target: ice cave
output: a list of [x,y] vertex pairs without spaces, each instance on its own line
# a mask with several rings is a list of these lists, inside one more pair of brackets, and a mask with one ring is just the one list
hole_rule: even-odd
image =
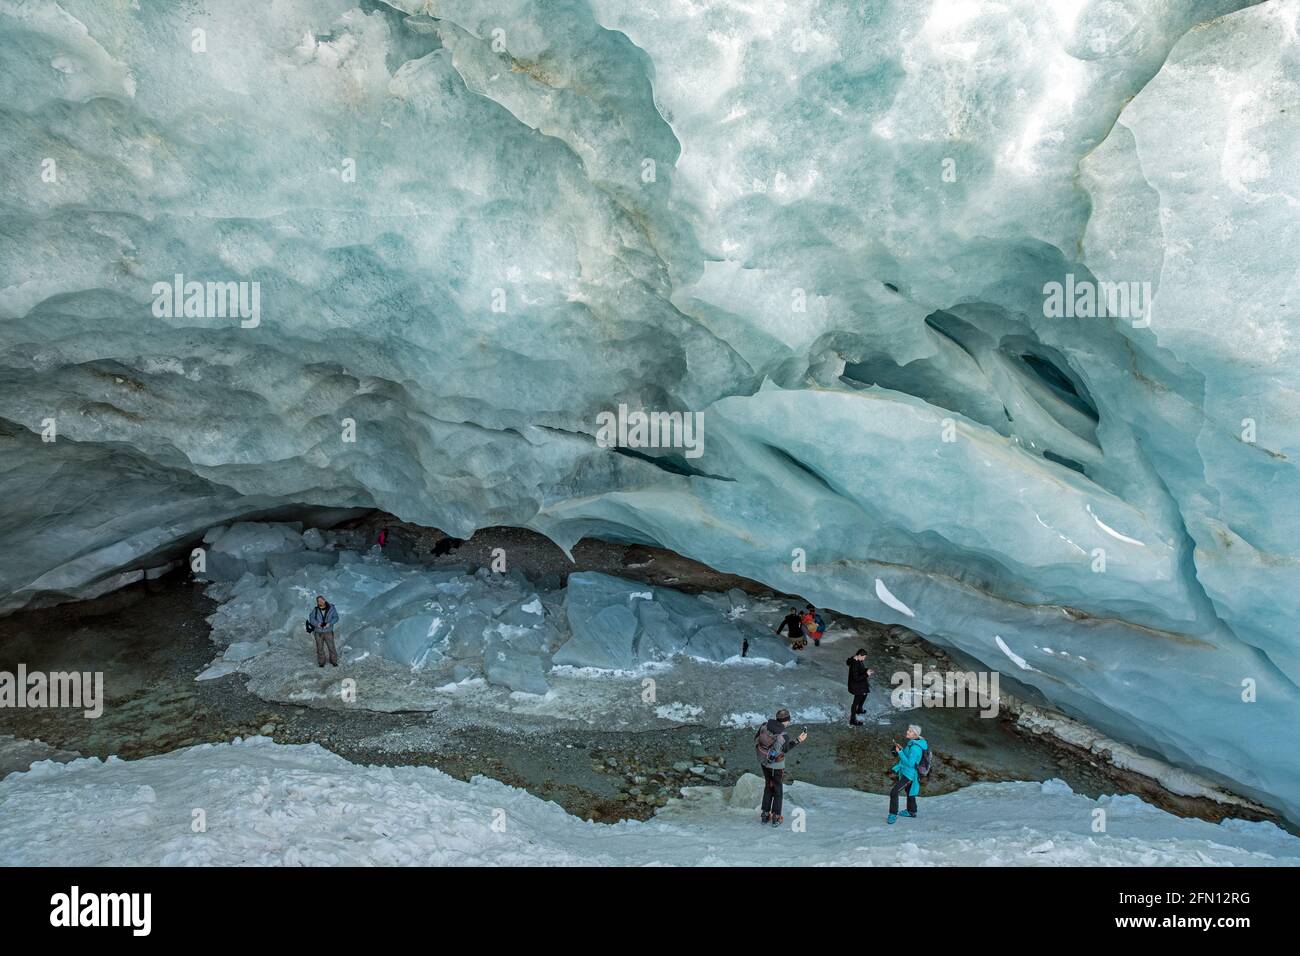
[[[792,863],[1300,864],[1300,49],[1298,0],[545,0],[0,0],[0,863],[753,863],[760,790],[753,734],[782,706],[805,731],[784,801],[827,823],[789,849]],[[899,699],[890,675],[913,670],[997,675],[992,720]],[[936,762],[916,819],[886,824],[887,743],[922,723]],[[34,700],[19,672],[102,672],[104,715],[94,720]],[[386,819],[443,821],[399,841],[366,834],[339,860],[348,813],[293,816],[302,792]],[[304,623],[318,593],[339,613],[338,667],[319,666]],[[875,670],[859,728],[843,660],[861,646]],[[192,833],[188,808],[221,802],[240,832]],[[776,629],[808,606],[826,618],[815,644]],[[493,807],[522,822],[503,837],[491,828]],[[1110,808],[1106,839],[1089,828],[1095,807]]]

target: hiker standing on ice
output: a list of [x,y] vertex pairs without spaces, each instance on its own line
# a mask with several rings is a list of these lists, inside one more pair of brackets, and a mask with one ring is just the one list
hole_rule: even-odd
[[334,667],[338,666],[335,638],[335,627],[339,619],[337,609],[327,601],[323,595],[317,595],[315,608],[311,612],[306,623],[306,630],[315,637],[316,652],[318,667],[324,667],[327,660]]
[[782,811],[785,756],[793,747],[807,739],[807,731],[802,732],[796,737],[791,737],[787,731],[791,718],[788,709],[780,708],[774,718],[767,721],[755,735],[757,753],[765,783],[761,811],[761,821],[778,828],[783,821]]
[[869,677],[874,674],[874,670],[865,664],[866,650],[859,648],[854,655],[845,661],[848,668],[848,691],[854,695],[849,718],[850,726],[861,726],[863,722],[857,719],[864,711],[865,700],[870,691]]
[[[929,772],[928,742],[921,736],[920,725],[911,724],[906,731],[906,743],[902,746],[895,743],[893,748],[898,760],[891,769],[898,777],[890,792],[890,802],[887,823],[893,824],[899,815],[915,819],[918,815],[916,797],[919,792],[919,777]],[[907,790],[907,809],[900,814],[898,808],[900,792]]]
[[777,634],[787,633],[794,650],[799,650],[803,645],[804,641],[800,615],[795,608],[791,607],[789,612],[775,630]]

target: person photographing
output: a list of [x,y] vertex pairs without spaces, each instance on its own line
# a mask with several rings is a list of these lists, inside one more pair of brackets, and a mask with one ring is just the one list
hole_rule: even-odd
[[[918,815],[916,798],[919,793],[919,777],[929,772],[928,742],[921,736],[921,727],[913,723],[907,728],[905,743],[900,746],[897,742],[893,746],[896,762],[891,770],[899,776],[890,791],[890,802],[887,823],[894,824],[899,815],[915,819]],[[899,796],[905,789],[907,794],[906,803],[907,809],[899,814]]]
[[806,730],[793,737],[788,730],[791,719],[789,710],[781,707],[774,717],[760,727],[755,736],[756,750],[764,779],[764,790],[761,809],[761,822],[778,828],[782,824],[783,782],[786,754],[798,744],[804,742],[808,735]]

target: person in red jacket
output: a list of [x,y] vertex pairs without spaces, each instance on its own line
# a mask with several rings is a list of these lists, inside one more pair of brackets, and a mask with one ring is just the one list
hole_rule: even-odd
[[810,603],[806,607],[801,619],[805,634],[812,640],[815,646],[820,647],[820,639],[824,636],[825,628],[821,617]]

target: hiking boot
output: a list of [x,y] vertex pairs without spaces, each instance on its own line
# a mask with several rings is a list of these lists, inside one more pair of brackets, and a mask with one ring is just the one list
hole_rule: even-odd
[[862,726],[864,722],[854,719],[850,719],[849,724],[852,726]]
[[897,814],[888,814],[886,823],[891,825],[895,823],[897,819]]
[[780,827],[783,823],[784,817],[779,815],[773,815],[771,819],[771,826],[776,827]]
[[771,816],[770,813],[765,812],[761,814],[761,824],[769,824]]
[[912,818],[916,818],[918,814],[906,810],[902,810],[897,816]]

